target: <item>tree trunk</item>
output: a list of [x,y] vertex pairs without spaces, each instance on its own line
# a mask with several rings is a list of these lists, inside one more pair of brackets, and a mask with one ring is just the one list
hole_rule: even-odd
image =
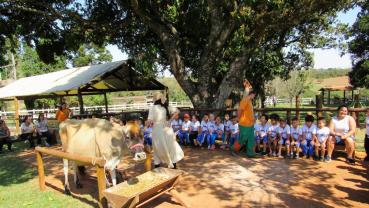
[[27,110],[31,110],[35,108],[35,99],[28,98],[30,99],[25,99],[24,102],[25,105]]

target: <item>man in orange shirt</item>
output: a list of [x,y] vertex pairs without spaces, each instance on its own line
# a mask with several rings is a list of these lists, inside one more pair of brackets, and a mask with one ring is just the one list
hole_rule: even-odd
[[240,105],[238,110],[239,128],[240,132],[239,143],[241,145],[245,145],[246,147],[246,155],[249,157],[255,157],[256,155],[254,151],[254,142],[255,144],[254,135],[254,115],[252,101],[253,100],[255,96],[255,92],[251,89],[246,97],[245,97],[241,100]]

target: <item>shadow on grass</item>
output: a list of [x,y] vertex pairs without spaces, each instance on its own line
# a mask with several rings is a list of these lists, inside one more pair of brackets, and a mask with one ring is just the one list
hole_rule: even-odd
[[37,174],[35,169],[31,167],[31,164],[27,163],[23,160],[19,159],[16,153],[10,153],[8,154],[0,155],[0,186],[8,186],[14,184],[18,184],[26,182],[34,178]]

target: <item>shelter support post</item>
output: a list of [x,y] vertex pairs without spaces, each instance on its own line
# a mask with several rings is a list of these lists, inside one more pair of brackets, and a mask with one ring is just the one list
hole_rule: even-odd
[[354,90],[352,90],[351,93],[351,100],[354,101]]
[[316,110],[317,108],[316,113],[316,114],[319,118],[321,115],[320,116],[321,110],[323,106],[322,96],[323,95],[320,94],[316,95]]
[[15,121],[16,133],[19,134],[20,132],[20,128],[19,113],[19,103],[17,98],[15,96],[14,100],[14,104],[15,116]]
[[[320,92],[322,93],[322,97],[323,101],[322,100],[324,106],[325,91],[323,90]],[[328,95],[329,95],[329,94],[328,93]]]
[[330,90],[328,90],[328,105],[330,105],[331,95]]
[[104,93],[104,98],[105,108],[105,112],[108,113],[108,104],[107,95],[108,94]]
[[345,103],[346,97],[346,90],[343,90],[343,103]]
[[78,89],[78,99],[80,110],[80,114],[84,114],[85,113],[84,110],[83,98],[79,87]]

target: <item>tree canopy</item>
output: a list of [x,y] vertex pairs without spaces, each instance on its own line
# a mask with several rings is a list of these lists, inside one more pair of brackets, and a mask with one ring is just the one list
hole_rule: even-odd
[[349,50],[352,55],[353,66],[353,70],[349,74],[351,79],[351,83],[356,87],[362,87],[369,88],[369,3],[367,1],[361,4],[362,9],[358,16],[357,20],[353,25],[351,32],[353,39],[349,45]]
[[[296,70],[309,67],[312,63],[311,55],[306,50],[312,47],[329,47],[335,43],[334,33],[346,28],[335,23],[336,12],[352,7],[352,0],[303,0],[299,1],[281,0],[260,1],[256,0],[186,0],[145,1],[133,0],[86,0],[85,2],[69,0],[56,0],[51,3],[47,0],[19,0],[0,3],[0,39],[4,37],[13,37],[22,38],[30,44],[34,44],[41,59],[52,63],[56,56],[77,50],[82,43],[94,43],[100,45],[107,42],[116,45],[134,59],[136,68],[149,75],[167,69],[172,73],[196,107],[205,106],[223,107],[224,102],[233,90],[239,89],[242,85],[242,79],[246,77],[259,92],[263,92],[264,84],[275,76],[287,76],[292,69]],[[5,41],[0,40],[0,45]]]

